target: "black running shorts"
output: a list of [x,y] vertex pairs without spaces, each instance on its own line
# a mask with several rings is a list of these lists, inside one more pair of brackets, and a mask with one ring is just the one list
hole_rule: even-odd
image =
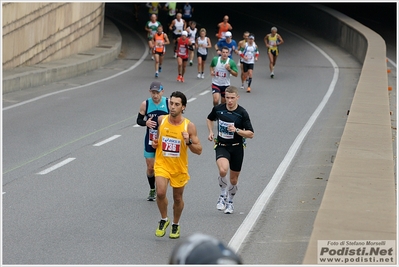
[[234,171],[239,172],[241,171],[244,155],[244,148],[242,144],[238,144],[240,145],[232,146],[222,146],[218,145],[215,150],[216,152],[216,161],[220,158],[225,158],[229,160],[230,166],[230,170]]

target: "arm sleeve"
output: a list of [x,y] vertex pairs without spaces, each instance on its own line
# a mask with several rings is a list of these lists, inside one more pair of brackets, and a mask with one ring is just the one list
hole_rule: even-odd
[[144,119],[145,116],[139,113],[138,114],[137,118],[136,123],[141,126],[146,126],[146,121]]

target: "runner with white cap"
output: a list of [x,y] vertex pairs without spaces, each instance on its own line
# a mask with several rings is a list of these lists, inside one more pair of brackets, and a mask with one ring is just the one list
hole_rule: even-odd
[[246,77],[248,77],[248,82],[247,93],[251,92],[251,88],[250,88],[252,80],[252,75],[255,61],[257,61],[259,56],[259,51],[257,46],[254,42],[255,36],[254,38],[254,34],[251,33],[248,38],[248,40],[245,46],[245,47],[240,49],[239,54],[243,61],[242,60],[244,75]]
[[221,56],[221,51],[223,47],[228,47],[229,51],[229,58],[232,59],[233,57],[232,55],[234,51],[237,54],[236,48],[238,47],[236,41],[232,39],[232,33],[229,31],[228,30],[225,34],[225,39],[220,40],[215,44],[215,48],[219,56],[220,54]]
[[182,82],[184,82],[184,76],[186,68],[189,55],[190,47],[192,47],[192,44],[188,37],[187,38],[188,34],[187,31],[183,31],[181,37],[178,38],[176,44],[177,42],[177,47],[176,51],[177,55],[178,71],[177,81]]

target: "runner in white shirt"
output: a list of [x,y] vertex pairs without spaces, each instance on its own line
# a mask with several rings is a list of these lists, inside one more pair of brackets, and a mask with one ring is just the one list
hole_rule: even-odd
[[203,28],[201,28],[199,34],[200,35],[196,40],[197,55],[198,67],[198,73],[197,78],[202,78],[202,79],[206,78],[204,76],[205,62],[207,58],[208,52],[208,48],[211,48],[212,45],[210,40],[206,35],[206,30]]
[[255,61],[257,61],[259,56],[259,51],[257,46],[254,42],[255,36],[254,38],[254,34],[250,34],[248,38],[248,40],[244,48],[239,49],[239,54],[242,59],[243,68],[244,74],[248,79],[248,83],[247,92],[249,93],[251,92],[251,88],[250,88],[252,80],[252,75]]
[[[192,45],[194,46],[196,40],[197,34],[196,22],[194,21],[190,21],[189,23],[189,27],[187,27],[186,31],[188,32],[188,36],[190,41],[191,41]],[[189,63],[191,67],[193,64],[194,53],[194,49],[192,50],[190,50],[189,57]]]
[[182,19],[182,15],[181,13],[177,13],[176,15],[176,19],[173,20],[169,28],[173,33],[174,50],[175,52],[174,57],[177,58],[176,47],[177,49],[177,44],[176,40],[180,37],[182,33],[186,28],[186,22]]
[[215,56],[212,60],[210,67],[210,71],[212,78],[212,83],[211,87],[212,91],[213,104],[214,106],[219,105],[219,101],[226,104],[225,93],[226,88],[230,86],[230,75],[237,77],[238,73],[238,70],[235,62],[228,57],[229,53],[229,47],[224,47],[220,50],[222,51],[221,56]]

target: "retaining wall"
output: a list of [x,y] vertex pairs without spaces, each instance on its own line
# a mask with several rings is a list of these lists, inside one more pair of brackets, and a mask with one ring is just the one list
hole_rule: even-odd
[[385,42],[382,37],[368,28],[339,12],[320,5],[314,5],[297,13],[303,15],[303,21],[314,28],[320,35],[347,50],[359,60],[363,65],[361,73],[345,127],[320,208],[315,219],[313,230],[303,264],[316,264],[318,255],[317,246],[317,240],[396,240],[396,197],[393,150],[388,88],[388,84]]
[[81,3],[75,2],[47,2],[27,3],[9,2],[7,3],[2,3],[3,41],[3,69],[8,69],[23,66],[27,66],[59,59],[87,50],[97,45],[102,37],[103,32],[104,12],[104,3],[94,2]]

